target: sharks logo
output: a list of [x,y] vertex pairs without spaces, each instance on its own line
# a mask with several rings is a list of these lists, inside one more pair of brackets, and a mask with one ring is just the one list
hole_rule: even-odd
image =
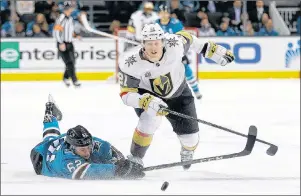
[[154,92],[162,97],[164,97],[168,95],[173,89],[173,86],[170,74],[169,72],[168,74],[162,75],[154,79],[150,79],[150,81],[152,88],[153,92]]
[[297,60],[297,62],[298,60],[300,65],[300,40],[298,40],[297,45],[298,43],[297,47],[294,48],[294,44],[290,42],[289,44],[288,42],[288,48],[285,55],[285,67],[287,68],[291,68],[292,66],[293,61]]
[[99,152],[100,148],[102,144],[103,143],[98,142],[100,141],[95,141],[94,144],[93,148],[93,152]]

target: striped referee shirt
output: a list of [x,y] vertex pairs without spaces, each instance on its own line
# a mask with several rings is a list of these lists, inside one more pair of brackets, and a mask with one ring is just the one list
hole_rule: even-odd
[[54,28],[54,36],[57,42],[61,43],[68,42],[66,43],[71,43],[73,39],[74,31],[74,26],[73,19],[71,16],[67,17],[66,15],[62,13],[56,21]]

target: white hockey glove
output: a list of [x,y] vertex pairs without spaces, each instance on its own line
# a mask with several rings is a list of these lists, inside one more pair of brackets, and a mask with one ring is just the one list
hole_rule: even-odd
[[168,114],[168,112],[161,110],[163,109],[159,106],[161,105],[167,108],[168,107],[166,103],[162,100],[159,98],[149,94],[150,93],[146,93],[144,94],[143,94],[139,101],[139,104],[140,108],[144,109],[148,114],[156,116],[157,115],[164,116]]
[[228,50],[222,46],[216,44],[210,41],[208,42],[207,43],[207,48],[204,54],[204,57],[207,58],[208,58],[221,65],[224,66],[229,63],[230,63],[234,60],[234,56],[231,51]]

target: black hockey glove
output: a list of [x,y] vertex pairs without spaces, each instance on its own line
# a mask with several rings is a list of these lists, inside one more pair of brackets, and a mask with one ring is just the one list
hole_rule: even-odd
[[125,179],[132,179],[143,178],[145,175],[146,174],[142,171],[143,167],[143,166],[137,163],[131,161],[127,159],[121,159],[121,160],[115,163],[116,167],[115,174],[116,176]]
[[123,159],[125,159],[124,155],[116,148],[112,145],[111,144],[112,156],[111,163],[114,163],[115,164],[119,161]]

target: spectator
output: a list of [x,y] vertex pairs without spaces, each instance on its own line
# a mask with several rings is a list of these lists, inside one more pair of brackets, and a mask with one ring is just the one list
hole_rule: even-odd
[[53,4],[55,5],[53,6],[49,15],[49,19],[50,21],[54,21],[53,24],[59,16],[60,15],[59,8],[57,4]]
[[217,11],[217,7],[215,2],[213,1],[200,1],[200,9],[198,10],[208,13],[216,13]]
[[116,20],[112,21],[112,22],[109,28],[109,29],[112,34],[114,34],[117,29],[120,28],[120,21]]
[[216,35],[219,36],[235,36],[236,34],[234,30],[230,27],[229,28],[229,23],[227,21],[223,21],[220,25],[220,30],[217,31]]
[[33,27],[33,37],[47,37],[47,35],[43,32],[41,30],[40,26],[38,24],[34,24]]
[[241,22],[242,6],[242,2],[239,0],[235,0],[233,3],[233,7],[229,9],[229,17],[231,21],[231,26],[238,26]]
[[3,11],[9,9],[8,1],[6,0],[1,0],[1,11]]
[[278,32],[276,32],[273,28],[273,23],[271,19],[269,19],[265,25],[265,27],[261,28],[258,34],[261,36],[277,36],[279,35]]
[[241,35],[244,36],[257,36],[258,34],[259,33],[255,32],[252,24],[251,21],[248,21],[246,25],[246,30],[241,32]]
[[170,3],[171,9],[171,17],[176,18],[179,20],[184,24],[185,24],[186,19],[185,21],[184,11],[180,6],[180,4],[179,0],[171,0],[171,5]]
[[197,14],[197,16],[200,20],[204,19],[208,19],[208,15],[204,12],[203,11],[199,11]]
[[0,25],[5,23],[9,19],[10,15],[9,2],[6,0],[1,0],[0,2],[1,6],[1,10],[0,21]]
[[13,28],[12,30],[13,25],[13,21],[15,22],[19,22],[20,18],[18,17],[17,13],[13,12],[12,11],[10,16],[8,16],[8,20],[2,24],[1,29],[1,37],[11,37],[13,33]]
[[28,36],[32,36],[33,34],[33,27],[35,24],[39,26],[40,27],[40,31],[42,31],[45,35],[50,36],[50,35],[49,31],[53,31],[50,29],[49,30],[49,26],[46,20],[44,15],[40,13],[38,15],[37,13],[36,20],[31,22],[27,24],[26,35]]
[[243,30],[243,22],[244,18],[248,19],[248,15],[244,13],[243,14],[242,7],[242,2],[239,0],[235,0],[233,3],[233,7],[229,9],[229,15],[230,23],[230,27],[235,31],[236,35],[241,35]]
[[214,36],[216,35],[215,31],[211,26],[211,25],[208,20],[209,19],[205,18],[201,21],[201,28],[199,30],[199,35],[202,36]]
[[[252,24],[249,20],[249,18],[248,13],[242,13],[241,15],[241,19],[239,24],[233,27],[233,30],[237,33],[235,34],[240,35],[245,34],[243,33],[244,31],[244,26],[243,22],[246,21],[251,23],[252,26]],[[254,31],[253,27],[252,28]]]
[[1,37],[11,37],[12,35],[12,22],[10,21],[6,21],[1,27]]
[[255,31],[259,32],[258,31],[262,28],[266,26],[265,25],[270,18],[269,18],[268,14],[264,13],[262,16],[261,22],[257,23],[254,23],[254,27]]
[[[58,9],[58,5],[57,4],[53,4],[55,5],[53,6],[51,11],[49,15],[49,20],[51,21],[57,21],[55,20],[59,17],[60,13]],[[53,28],[55,23],[53,22],[51,24],[50,22],[48,29],[49,29],[48,31],[50,36],[52,36],[53,32]]]
[[45,1],[37,1],[35,4],[35,13],[41,13],[45,15],[46,20],[48,24],[54,23],[56,21],[51,17],[51,13],[52,11],[54,6],[56,6],[55,2],[52,1],[54,0],[49,0]]
[[25,34],[24,27],[24,23],[20,22],[17,22],[15,25],[16,38],[17,37],[25,37],[26,35]]
[[264,2],[261,0],[257,0],[256,3],[256,9],[252,10],[249,14],[250,19],[252,23],[260,23],[262,19],[262,17],[264,13],[268,14],[268,9],[265,5],[264,7]]

